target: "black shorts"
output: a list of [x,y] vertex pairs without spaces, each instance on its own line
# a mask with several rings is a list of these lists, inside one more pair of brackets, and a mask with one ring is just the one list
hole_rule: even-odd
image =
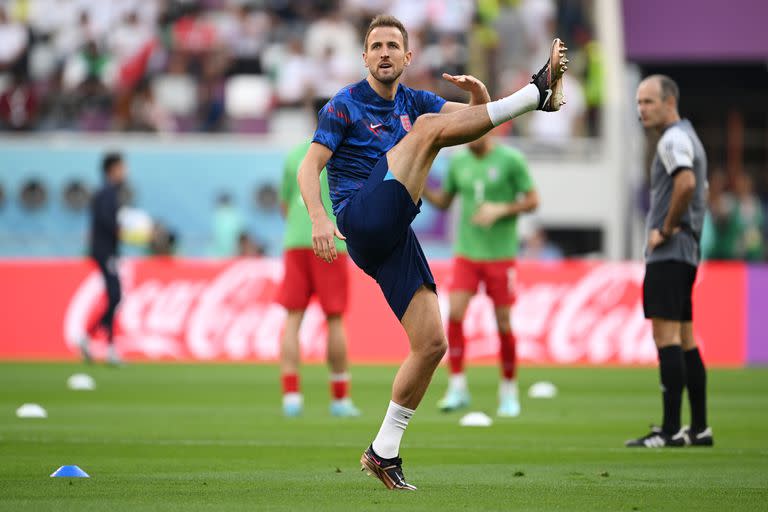
[[373,169],[367,182],[349,201],[337,215],[337,226],[345,237],[349,256],[361,269],[376,280],[393,312],[401,321],[417,289],[424,285],[435,291],[435,282],[425,255],[413,230],[410,225],[420,210],[421,200],[415,205],[406,188],[389,173],[385,154]]
[[647,264],[643,286],[643,305],[645,317],[684,322],[692,322],[692,293],[697,271],[697,267],[687,263],[672,260],[668,261],[652,262]]

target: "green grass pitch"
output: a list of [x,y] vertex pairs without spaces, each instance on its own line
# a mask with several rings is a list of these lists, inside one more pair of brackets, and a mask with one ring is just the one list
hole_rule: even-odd
[[[357,419],[334,419],[328,413],[327,371],[322,366],[306,366],[302,373],[306,407],[304,417],[291,419],[281,417],[277,367],[261,365],[129,365],[120,369],[74,364],[0,364],[0,510],[26,511],[219,510],[369,510],[373,509],[446,511],[451,510],[676,511],[766,510],[768,502],[768,369],[712,370],[709,377],[710,415],[716,447],[633,451],[622,447],[625,438],[645,433],[647,425],[661,414],[656,369],[522,368],[520,377],[523,390],[536,380],[551,380],[561,392],[555,400],[522,399],[523,413],[519,419],[496,420],[490,428],[459,428],[457,415],[441,415],[434,406],[446,383],[445,369],[441,369],[406,434],[402,448],[406,477],[420,489],[414,493],[387,491],[380,482],[360,472],[358,458],[376,432],[388,401],[394,367],[353,367],[353,397],[365,415]],[[476,366],[468,374],[474,402],[470,410],[495,411],[497,369]],[[89,393],[66,390],[67,376],[84,370],[96,379],[97,389]],[[14,410],[24,402],[38,402],[48,410],[48,419],[16,419]],[[77,464],[91,475],[90,479],[49,478],[50,473],[62,464]]]

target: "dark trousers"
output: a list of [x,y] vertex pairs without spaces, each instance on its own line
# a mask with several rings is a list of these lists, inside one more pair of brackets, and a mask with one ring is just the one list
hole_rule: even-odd
[[115,312],[121,299],[121,287],[119,277],[117,270],[117,257],[110,257],[108,258],[99,258],[95,260],[103,276],[108,300],[107,307],[96,325],[105,327],[107,333],[109,342],[112,343],[114,330],[113,328]]

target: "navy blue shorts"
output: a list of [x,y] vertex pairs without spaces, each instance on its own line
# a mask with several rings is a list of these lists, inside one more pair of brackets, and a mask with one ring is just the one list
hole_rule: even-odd
[[345,237],[349,256],[360,268],[377,281],[388,303],[398,319],[402,319],[415,293],[421,285],[426,285],[435,292],[434,278],[422,249],[410,225],[420,210],[421,200],[414,204],[405,186],[388,173],[388,163],[385,155],[374,167],[367,182],[349,201],[337,215],[337,226]]

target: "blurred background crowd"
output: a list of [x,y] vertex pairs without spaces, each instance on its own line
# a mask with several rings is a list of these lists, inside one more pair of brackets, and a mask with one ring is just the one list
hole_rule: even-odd
[[[569,43],[573,62],[568,83],[569,122],[555,124],[563,135],[595,133],[601,97],[600,61],[590,24],[589,2],[544,0],[325,0],[315,1],[253,0],[115,0],[100,2],[77,0],[11,0],[0,3],[0,28],[1,116],[5,130],[51,130],[183,132],[267,132],[274,117],[294,108],[310,110],[347,84],[362,79],[361,43],[367,23],[374,14],[387,11],[401,19],[409,30],[411,48],[417,56],[407,74],[407,85],[434,91],[451,100],[462,99],[461,91],[441,80],[440,73],[473,74],[487,83],[493,96],[506,95],[528,81],[556,32]],[[535,115],[525,126],[514,127],[523,134],[550,136],[553,126]]]
[[[372,15],[389,12],[404,21],[415,58],[404,76],[406,85],[436,92],[450,100],[465,100],[460,91],[441,79],[442,72],[475,75],[486,83],[493,98],[507,95],[526,83],[542,63],[554,33],[568,43],[570,61],[565,93],[569,103],[554,119],[539,111],[506,125],[504,134],[531,159],[534,179],[545,176],[541,217],[522,224],[523,256],[546,259],[576,256],[638,258],[641,253],[639,228],[647,205],[647,175],[626,168],[632,141],[642,139],[632,115],[634,83],[627,85],[620,101],[609,105],[609,71],[605,49],[606,18],[598,16],[597,0],[0,0],[0,139],[8,141],[0,169],[0,256],[74,255],[82,245],[88,197],[98,182],[98,157],[126,132],[177,143],[176,160],[192,174],[196,164],[207,165],[189,182],[185,200],[165,194],[162,174],[177,166],[125,148],[135,205],[152,212],[161,242],[151,252],[217,256],[279,254],[281,225],[277,198],[282,154],[311,131],[318,108],[340,88],[365,76],[361,55],[363,34]],[[663,71],[681,83],[681,112],[693,121],[710,156],[710,210],[703,239],[706,258],[765,260],[768,235],[768,123],[765,63],[739,71],[720,56],[698,61],[645,58],[632,46],[632,20],[643,1],[623,0],[627,50],[619,59],[634,76]],[[221,137],[228,141],[249,138],[259,145],[258,163],[250,165],[246,186],[233,175],[222,179],[207,171],[231,146],[216,146]],[[618,178],[603,191],[594,191],[597,175],[573,192],[573,201],[549,200],[560,180],[548,179],[548,166],[566,175],[578,164]],[[450,236],[435,213],[425,208],[421,231],[429,256],[448,256]],[[64,176],[60,156],[38,154],[49,138],[63,133],[78,137],[78,149],[101,137],[113,137],[69,158]],[[586,193],[612,194],[621,189],[615,204],[595,215],[598,205],[577,206]],[[633,128],[618,135],[605,126],[610,108],[633,121]],[[215,145],[207,159],[182,159],[197,139]],[[611,160],[607,146],[619,144],[624,161]],[[42,142],[25,150],[19,140]],[[612,219],[621,214],[629,221]]]

